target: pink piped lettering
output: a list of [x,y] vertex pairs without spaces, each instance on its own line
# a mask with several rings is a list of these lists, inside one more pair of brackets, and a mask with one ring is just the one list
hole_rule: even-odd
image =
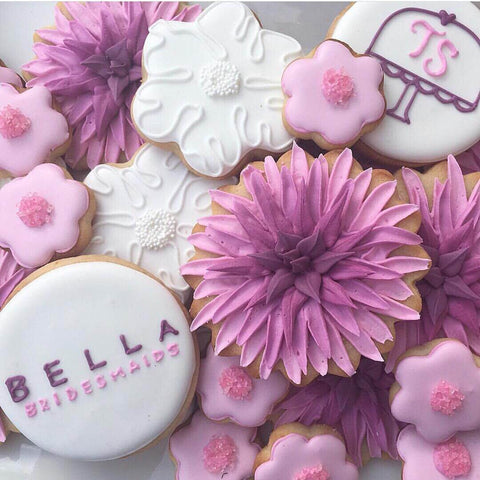
[[38,400],[39,406],[42,412],[45,411],[50,410],[49,404],[47,399],[43,398]]
[[151,364],[147,356],[145,355],[143,355],[142,358],[143,359],[143,363],[144,363],[146,367],[150,367],[151,365]]
[[103,375],[97,375],[95,378],[96,383],[99,388],[102,389],[106,387],[107,383]]
[[82,381],[81,384],[80,384],[85,394],[89,395],[90,394],[93,392],[91,384],[89,380],[84,380],[86,381]]
[[116,369],[118,370],[111,371],[110,374],[112,380],[116,381],[118,377],[126,377],[124,370],[120,367]]
[[421,55],[427,46],[432,36],[445,36],[446,32],[439,32],[433,27],[425,20],[415,20],[411,25],[411,31],[416,34],[418,30],[417,31],[417,27],[421,25],[425,28],[425,34],[418,48],[408,54],[411,57],[417,57]]
[[168,345],[167,349],[171,357],[174,357],[178,355],[179,353],[179,348],[177,343],[173,343],[173,344]]
[[57,393],[55,391],[52,396],[55,404],[58,406],[62,405],[61,404],[61,402]]
[[32,417],[36,416],[37,412],[37,410],[35,402],[30,402],[26,404],[25,405],[25,410],[26,414],[28,417]]
[[152,350],[152,355],[156,363],[160,362],[163,358],[164,356],[164,352],[160,350],[154,350],[153,352]]
[[77,390],[71,387],[67,387],[65,390],[66,395],[69,401],[73,401],[77,398],[78,394]]
[[425,72],[431,76],[436,77],[442,76],[446,73],[447,69],[447,59],[443,51],[444,47],[447,48],[450,58],[456,57],[459,53],[454,44],[450,40],[446,39],[442,39],[437,45],[437,51],[438,57],[440,61],[440,67],[436,70],[431,70],[430,65],[433,60],[432,58],[428,58],[424,60],[423,65]]
[[135,372],[136,370],[140,370],[140,365],[134,361],[133,360],[129,362],[129,370],[131,374]]

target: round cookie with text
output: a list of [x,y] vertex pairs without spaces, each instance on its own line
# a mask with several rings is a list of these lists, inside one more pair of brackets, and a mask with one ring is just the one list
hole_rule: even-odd
[[183,417],[193,397],[197,374],[198,354],[196,344],[189,330],[187,312],[172,293],[156,278],[128,263],[101,256],[86,256],[56,262],[39,270],[26,279],[14,292],[0,313],[0,404],[5,414],[18,430],[40,447],[54,454],[80,460],[103,460],[124,457],[146,447],[173,429]]
[[387,105],[386,115],[378,128],[361,138],[361,147],[376,160],[393,162],[397,164],[426,165],[445,159],[448,154],[459,154],[480,140],[480,87],[478,80],[480,73],[480,10],[471,2],[407,3],[385,2],[379,4],[372,2],[357,2],[342,13],[330,28],[328,36],[346,43],[357,52],[372,56],[380,61],[385,75],[384,89]]

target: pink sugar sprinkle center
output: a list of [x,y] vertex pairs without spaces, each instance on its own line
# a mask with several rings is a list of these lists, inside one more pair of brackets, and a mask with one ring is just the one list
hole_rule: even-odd
[[453,479],[457,477],[465,476],[471,471],[472,465],[470,454],[465,444],[457,439],[454,438],[449,441],[436,446],[433,454],[435,466],[440,473],[449,479]]
[[7,104],[7,105],[0,109],[0,134],[6,139],[12,139],[22,135],[31,127],[31,120],[23,114],[19,109]]
[[330,476],[326,469],[320,464],[314,467],[305,467],[295,475],[294,480],[329,480]]
[[455,386],[443,380],[433,389],[431,396],[430,403],[433,410],[449,416],[453,415],[457,409],[461,407],[465,398],[461,391]]
[[40,227],[51,222],[51,216],[53,211],[53,207],[46,199],[35,193],[31,193],[21,198],[17,208],[17,215],[26,226],[34,228]]
[[324,95],[328,102],[338,105],[345,105],[352,96],[354,92],[354,85],[351,77],[346,74],[343,70],[335,70],[333,67],[324,72],[321,86],[323,95]]
[[203,449],[203,460],[206,470],[211,473],[218,473],[225,472],[229,469],[233,469],[237,461],[237,448],[233,439],[228,435],[213,435],[210,441]]
[[219,379],[219,384],[224,394],[229,398],[235,400],[246,400],[253,388],[253,383],[252,379],[246,371],[241,367],[234,366],[224,369],[222,372]]

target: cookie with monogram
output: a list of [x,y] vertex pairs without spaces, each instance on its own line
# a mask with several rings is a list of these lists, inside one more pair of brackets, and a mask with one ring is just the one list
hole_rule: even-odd
[[202,176],[219,178],[234,174],[256,154],[264,152],[283,152],[292,144],[292,137],[283,126],[282,117],[283,96],[281,86],[281,78],[284,68],[302,53],[299,43],[291,37],[262,28],[254,14],[243,3],[219,2],[211,5],[192,23],[181,23],[158,21],[151,27],[143,51],[143,81],[132,103],[132,118],[138,131],[146,140],[176,152],[189,169]]
[[176,292],[184,302],[188,300],[191,290],[179,272],[179,267],[194,255],[194,249],[187,240],[198,218],[211,215],[209,190],[218,188],[227,183],[232,183],[234,179],[222,180],[202,178],[191,173],[174,153],[146,144],[135,154],[133,159],[127,164],[109,164],[99,165],[90,172],[84,182],[94,193],[97,206],[96,214],[93,220],[93,236],[84,253],[111,255],[131,262],[158,276],[166,286]]
[[345,42],[357,52],[371,56],[380,62],[385,75],[384,92],[386,99],[386,116],[375,130],[362,137],[359,143],[360,150],[373,160],[404,165],[418,166],[431,164],[444,159],[450,154],[460,154],[480,140],[480,87],[478,80],[480,73],[480,10],[471,2],[440,2],[436,3],[384,2],[380,4],[369,2],[357,2],[349,7],[337,17],[326,36]]
[[4,414],[3,431],[5,435],[13,426],[41,448],[54,454],[78,460],[105,460],[123,457],[145,448],[171,432],[186,415],[195,391],[198,362],[198,349],[189,328],[188,313],[176,297],[154,276],[127,262],[102,256],[81,256],[52,263],[36,271],[18,285],[0,312],[0,405]]

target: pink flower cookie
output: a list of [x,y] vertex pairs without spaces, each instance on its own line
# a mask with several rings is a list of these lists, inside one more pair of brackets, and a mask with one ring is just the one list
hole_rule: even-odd
[[436,443],[446,441],[459,431],[468,431],[480,428],[480,359],[472,354],[468,347],[455,340],[442,339],[407,352],[405,357],[399,363],[395,371],[396,384],[391,387],[391,408],[393,416],[399,421],[413,424],[421,435],[428,441]]
[[273,431],[268,444],[257,457],[255,464],[255,480],[276,480],[280,479],[297,480],[356,480],[360,477],[356,466],[348,460],[344,443],[333,429],[325,426],[317,426],[308,428],[296,423],[285,425]]
[[287,129],[291,134],[304,139],[313,139],[321,148],[330,149],[349,146],[355,143],[360,136],[373,130],[383,117],[385,110],[385,100],[383,94],[383,72],[379,61],[365,55],[358,55],[345,44],[339,41],[327,40],[320,44],[309,56],[295,60],[285,69],[282,78],[282,88],[286,98],[284,106],[284,122]]
[[246,370],[240,366],[240,357],[233,357],[217,356],[214,352],[212,347],[208,347],[206,357],[202,360],[197,388],[197,392],[200,396],[202,409],[207,417],[216,421],[228,420],[246,427],[256,427],[265,423],[267,416],[272,412],[273,406],[285,396],[288,390],[289,383],[280,372],[275,372],[266,380],[252,378]]
[[420,478],[427,480],[477,480],[480,475],[480,430],[458,433],[447,441],[440,443],[429,443],[416,431],[414,426],[410,425],[400,433],[397,444],[399,453],[404,463],[402,480],[416,480]]
[[19,75],[17,75],[14,71],[9,68],[0,60],[0,83],[8,83],[14,85],[18,87],[22,87],[22,81]]
[[25,175],[36,166],[63,154],[68,146],[70,136],[68,124],[64,116],[53,107],[51,93],[44,87],[36,87],[20,91],[14,85],[0,83],[0,169],[5,170],[14,176],[21,176]]
[[56,165],[48,163],[35,167],[27,176],[13,180],[0,189],[0,246],[11,250],[13,256],[20,265],[27,268],[34,268],[46,264],[54,257],[69,256],[81,252],[91,238],[91,220],[95,211],[95,202],[87,187],[79,182],[72,180],[64,170]]
[[175,480],[220,480],[226,478],[230,480],[245,480],[251,477],[255,459],[260,447],[253,443],[257,430],[253,428],[246,428],[230,423],[216,423],[209,420],[198,410],[193,416],[190,424],[176,431],[170,439],[170,451],[177,468]]

